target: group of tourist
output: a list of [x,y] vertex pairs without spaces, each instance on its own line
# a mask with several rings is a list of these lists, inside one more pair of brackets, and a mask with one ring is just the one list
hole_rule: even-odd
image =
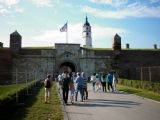
[[67,104],[69,92],[70,90],[70,99],[72,104],[74,100],[74,97],[76,102],[78,97],[78,92],[80,92],[80,101],[83,102],[83,100],[88,99],[87,83],[87,80],[84,72],[80,73],[81,72],[76,73],[78,74],[65,72],[63,73],[58,75],[58,77],[59,85],[60,85],[62,89],[63,99],[64,103]]
[[[80,73],[80,72],[75,73],[63,72],[63,73],[58,75],[57,80],[58,78],[59,85],[62,90],[62,94],[64,103],[65,104],[67,105],[68,101],[68,96],[70,96],[70,100],[73,105],[74,100],[77,101],[78,95],[79,92],[80,94],[80,101],[82,102],[87,99],[88,99],[87,81],[87,79],[84,72]],[[92,81],[93,86],[93,90],[94,92],[98,91],[103,90],[103,92],[107,92],[106,85],[108,85],[108,91],[112,90],[111,91],[113,92],[116,91],[116,87],[117,75],[115,72],[112,71],[107,74],[102,74],[94,73],[90,78],[91,83]],[[52,81],[50,80],[51,76],[49,75],[48,75],[44,82],[45,86],[45,101],[47,104],[47,101],[50,96],[50,92],[51,82],[50,83],[47,81]]]
[[116,83],[118,79],[117,73],[113,71],[111,71],[107,74],[103,73],[103,74],[94,73],[91,77],[91,79],[90,79],[93,85],[93,90],[94,92],[99,91],[100,91],[102,88],[103,92],[107,92],[106,85],[108,85],[108,91],[111,91],[112,89],[112,92],[116,91]]

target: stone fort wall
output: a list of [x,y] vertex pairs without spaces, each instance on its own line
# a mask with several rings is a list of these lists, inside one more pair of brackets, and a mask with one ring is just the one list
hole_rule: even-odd
[[5,80],[5,83],[9,83],[12,77],[11,78],[12,66],[12,55],[10,49],[6,48],[0,48],[0,84],[3,84]]
[[[114,51],[112,50],[101,50],[87,49],[71,45],[73,47],[66,46],[68,47],[56,46],[57,49],[53,48],[47,49],[38,49],[34,48],[30,49],[22,48],[19,54],[12,55],[10,49],[1,49],[0,54],[0,63],[1,77],[0,79],[1,83],[5,82],[14,82],[15,80],[15,71],[22,72],[21,74],[17,74],[19,75],[18,79],[25,80],[26,78],[26,73],[28,77],[28,79],[34,79],[35,74],[38,78],[43,79],[45,78],[47,74],[56,74],[59,72],[58,69],[60,64],[64,61],[69,61],[73,62],[76,66],[76,72],[78,71],[82,71],[86,73],[86,76],[89,76],[95,72],[106,71],[111,69],[111,64],[114,63]],[[142,67],[155,66],[160,66],[160,50],[121,50],[121,52],[118,58],[117,62],[119,74],[120,77],[134,79],[139,79],[139,73],[138,68]],[[66,58],[65,54],[67,54],[72,55],[68,58]],[[67,48],[69,47],[70,49]]]
[[[122,50],[119,58],[120,73],[121,77],[135,79],[140,79],[140,69],[141,67],[145,67],[160,66],[160,50]],[[152,76],[152,79],[156,79],[155,80],[160,82],[160,71],[157,71],[158,77],[156,76]],[[145,78],[148,79],[150,78]]]

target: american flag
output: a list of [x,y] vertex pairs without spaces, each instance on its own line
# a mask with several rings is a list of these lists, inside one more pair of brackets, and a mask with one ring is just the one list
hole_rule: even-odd
[[67,32],[67,22],[60,30],[60,32]]

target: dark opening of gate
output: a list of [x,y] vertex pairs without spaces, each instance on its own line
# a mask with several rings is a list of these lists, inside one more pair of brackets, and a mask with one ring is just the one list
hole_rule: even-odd
[[61,64],[59,70],[59,72],[62,72],[60,73],[65,72],[75,72],[75,65],[73,63],[69,62],[65,62]]

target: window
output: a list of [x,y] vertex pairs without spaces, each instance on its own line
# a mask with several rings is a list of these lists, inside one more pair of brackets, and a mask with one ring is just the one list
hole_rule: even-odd
[[88,36],[89,34],[87,31],[86,35]]
[[69,58],[69,55],[67,54],[66,53],[65,58]]

